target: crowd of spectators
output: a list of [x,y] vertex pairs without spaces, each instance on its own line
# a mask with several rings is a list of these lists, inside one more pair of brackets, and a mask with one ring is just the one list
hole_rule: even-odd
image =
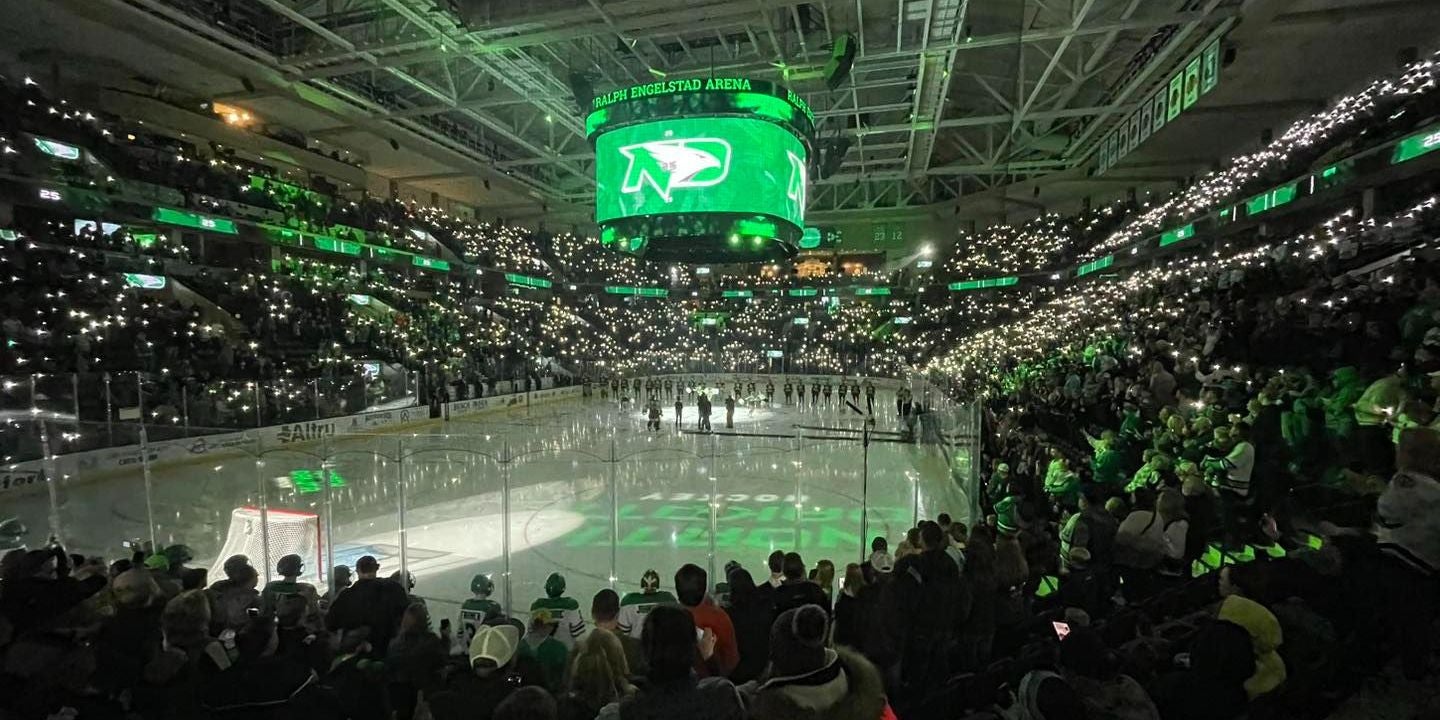
[[[23,376],[122,371],[144,373],[155,422],[194,417],[221,424],[259,404],[257,418],[350,411],[375,401],[296,389],[373,358],[425,373],[418,393],[462,397],[505,376],[538,376],[538,359],[611,361],[605,373],[754,363],[756,350],[783,344],[819,371],[891,374],[919,364],[952,393],[984,405],[982,517],[970,527],[941,514],[898,538],[875,538],[866,563],[807,565],[797,553],[775,552],[761,572],[730,562],[722,580],[689,563],[673,574],[673,596],[648,572],[638,593],[597,592],[586,613],[555,575],[529,612],[508,618],[483,574],[458,618],[432,618],[409,578],[385,577],[369,555],[321,589],[307,584],[298,555],[258,570],[243,555],[227,559],[222,580],[192,568],[184,545],[106,562],[51,548],[13,551],[0,560],[0,704],[17,717],[452,718],[901,718],[960,717],[1211,720],[1251,717],[1322,717],[1396,659],[1407,683],[1429,676],[1439,568],[1440,294],[1432,242],[1440,228],[1434,177],[1388,187],[1365,215],[1347,205],[1323,223],[1304,216],[1217,241],[1209,253],[1177,256],[1119,277],[919,304],[913,328],[884,330],[888,307],[818,298],[802,332],[783,300],[610,299],[599,293],[513,294],[472,278],[357,267],[276,250],[268,267],[212,268],[191,248],[49,213],[23,217],[0,258],[14,286],[3,304],[3,373]],[[653,263],[595,251],[595,242],[569,235],[537,235],[394,201],[348,200],[291,185],[215,146],[212,158],[48,99],[29,83],[0,83],[0,146],[37,131],[93,152],[95,162],[41,168],[0,154],[0,172],[36,172],[118,191],[126,178],[182,191],[191,207],[249,206],[274,214],[282,225],[574,284],[688,285]],[[1435,67],[1427,60],[1369,86],[1296,125],[1273,144],[1148,207],[1115,207],[979,232],[941,263],[948,277],[1035,272],[1120,249],[1146,234],[1355,147],[1407,131],[1435,114]],[[120,274],[164,276],[202,297],[151,294],[121,285]],[[177,408],[177,395],[209,406]]]

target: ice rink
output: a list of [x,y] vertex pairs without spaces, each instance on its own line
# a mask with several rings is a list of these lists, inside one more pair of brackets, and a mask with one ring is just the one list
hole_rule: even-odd
[[[635,590],[645,569],[656,568],[667,586],[678,566],[689,561],[717,571],[734,558],[762,577],[771,550],[798,550],[809,565],[828,558],[840,569],[866,555],[869,536],[884,535],[895,546],[916,520],[945,512],[968,521],[972,504],[962,479],[970,477],[971,430],[947,420],[936,420],[926,443],[896,443],[893,395],[877,396],[875,432],[867,457],[858,433],[865,420],[837,402],[827,407],[775,406],[737,409],[734,431],[726,431],[723,404],[711,415],[715,434],[692,434],[698,415],[687,397],[682,431],[675,428],[673,402],[662,399],[661,431],[647,431],[642,409],[596,398],[441,421],[383,435],[347,435],[276,447],[242,447],[218,460],[152,468],[148,503],[141,468],[102,478],[67,478],[56,485],[61,538],[75,551],[117,557],[126,538],[149,539],[147,517],[153,517],[156,542],[190,544],[200,566],[208,566],[222,550],[235,507],[250,506],[318,514],[320,552],[306,562],[308,575],[329,560],[351,566],[360,555],[376,555],[385,574],[406,566],[418,581],[415,591],[446,617],[467,597],[471,576],[488,572],[518,612],[540,595],[547,574],[561,571],[583,608],[600,587]],[[33,528],[47,528],[48,499],[42,491],[12,502],[10,511]],[[271,534],[270,564],[295,540]]]

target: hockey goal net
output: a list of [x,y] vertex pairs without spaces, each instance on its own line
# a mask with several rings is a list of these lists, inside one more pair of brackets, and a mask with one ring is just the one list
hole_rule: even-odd
[[261,585],[268,579],[276,578],[275,565],[281,557],[291,554],[298,554],[304,562],[302,578],[313,582],[321,578],[321,531],[318,514],[293,510],[268,508],[262,513],[261,508],[246,506],[235,508],[232,513],[226,539],[209,573],[210,582],[224,578],[223,565],[226,559],[238,554],[247,556],[262,578]]

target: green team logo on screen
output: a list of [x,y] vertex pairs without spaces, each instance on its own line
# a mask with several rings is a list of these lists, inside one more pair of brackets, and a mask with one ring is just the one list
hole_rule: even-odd
[[642,143],[619,148],[620,154],[630,160],[620,192],[629,193],[642,192],[647,181],[667,204],[672,201],[672,190],[679,188],[700,188],[718,185],[728,177],[732,150],[729,143],[720,138],[697,138],[665,140]]
[[802,229],[807,198],[807,150],[803,142],[785,127],[759,119],[727,117],[697,117],[659,120],[615,128],[595,137],[596,220],[602,223],[622,218],[673,214],[732,213],[767,216]]
[[787,151],[787,156],[790,163],[790,172],[787,184],[787,198],[800,208],[805,207],[806,177],[806,161],[793,152]]

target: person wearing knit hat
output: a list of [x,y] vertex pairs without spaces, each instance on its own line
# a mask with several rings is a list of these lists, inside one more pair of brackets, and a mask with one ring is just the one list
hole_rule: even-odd
[[1007,495],[994,505],[997,532],[1005,534],[1014,534],[1020,531],[1019,511],[1019,502],[1017,497],[1013,495]]
[[843,647],[829,648],[825,644],[829,633],[829,616],[821,606],[811,604],[785,611],[778,616],[772,626],[770,649],[771,670],[763,682],[747,684],[741,690],[748,698],[749,716],[756,720],[826,719],[831,720],[876,720],[893,716],[886,700],[883,681],[877,669],[864,657]]

